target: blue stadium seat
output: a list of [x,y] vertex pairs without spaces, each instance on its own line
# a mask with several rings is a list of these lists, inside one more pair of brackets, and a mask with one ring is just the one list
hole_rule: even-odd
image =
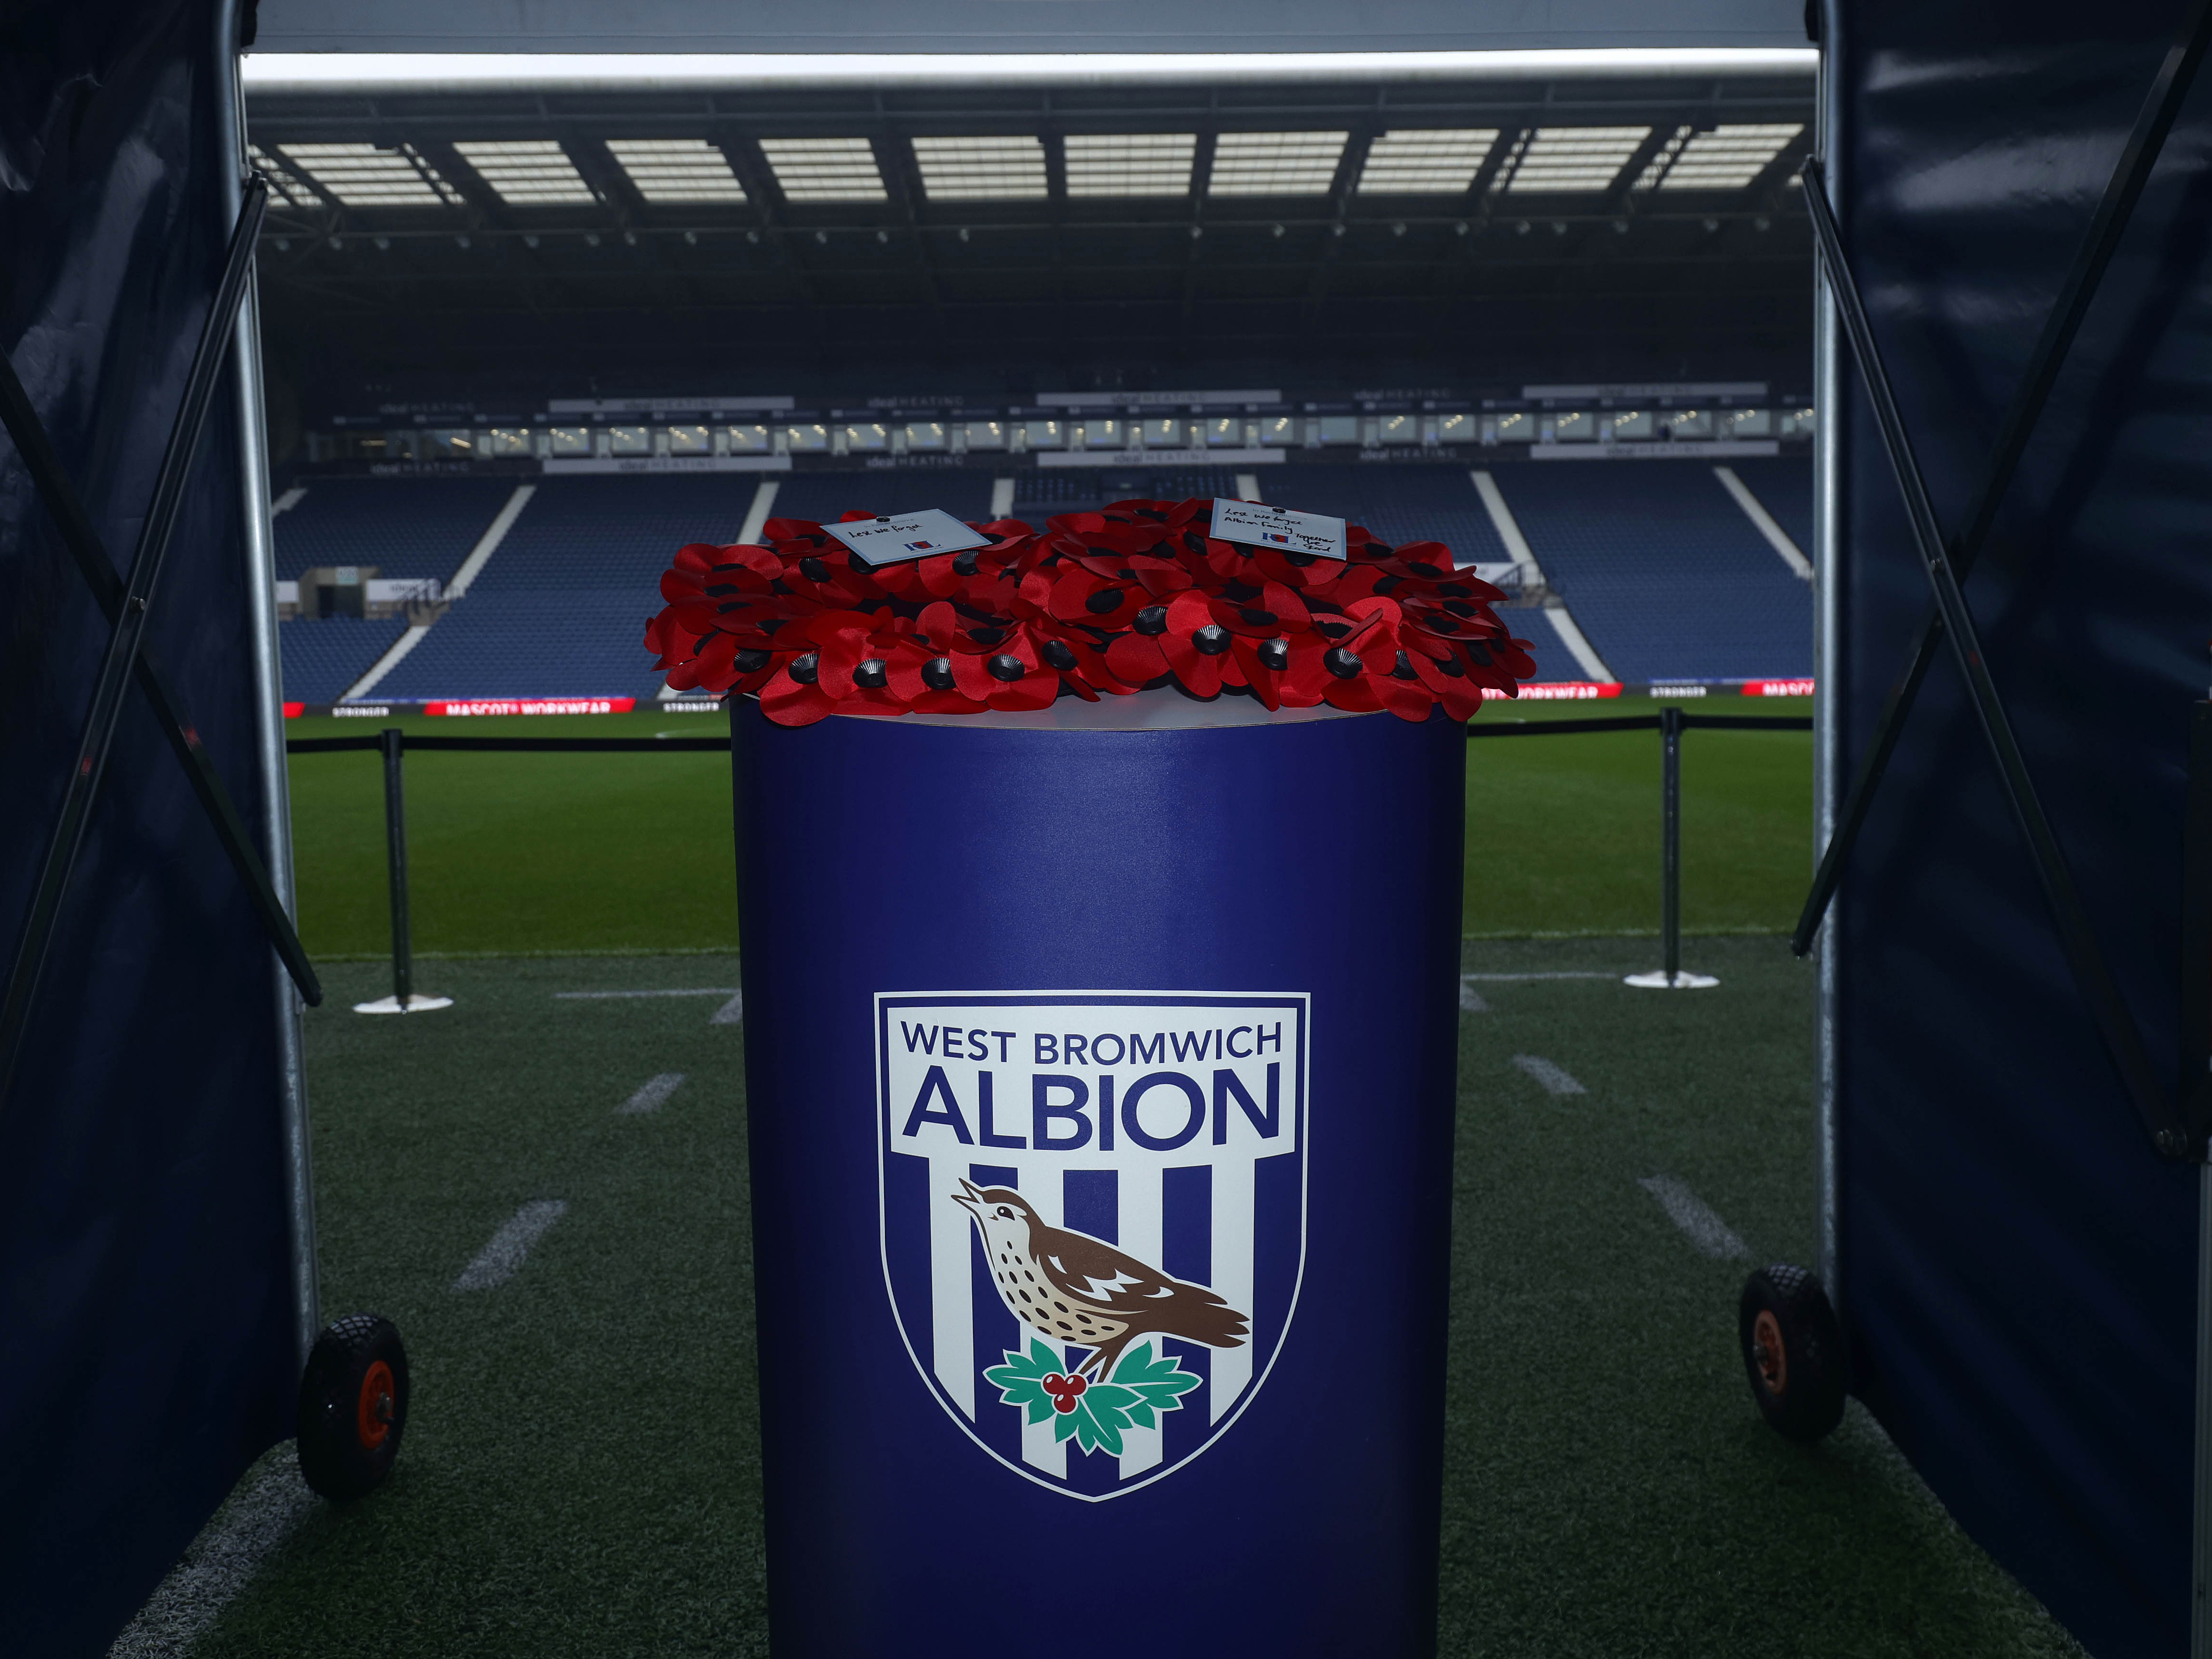
[[1235,496],[1237,493],[1236,471],[1218,469],[1148,470],[1140,465],[1098,468],[1040,469],[1014,473],[1018,483],[1012,515],[1040,528],[1049,518],[1097,509],[1115,501],[1129,499],[1180,501],[1194,497]]
[[1475,488],[1469,465],[1397,465],[1285,466],[1270,469],[1259,477],[1262,497],[1273,504],[1343,518],[1393,544],[1424,540],[1441,541],[1451,548],[1459,565],[1511,562],[1511,556],[1501,541]]
[[465,604],[496,593],[565,589],[628,589],[639,603],[658,607],[658,580],[680,547],[693,541],[725,544],[736,541],[758,489],[759,475],[727,473],[699,475],[629,475],[543,479],[501,545],[472,585]]
[[1812,461],[1808,457],[1754,458],[1727,463],[1810,562],[1814,556]]
[[404,630],[408,623],[401,617],[365,621],[341,617],[316,620],[295,620],[278,626],[284,696],[289,700],[313,703],[332,702],[370,667]]
[[1629,683],[1805,677],[1813,666],[1812,590],[1783,561],[1705,464],[1662,460],[1501,464],[1493,470],[1501,490],[1547,575],[1565,597],[1577,624],[1615,674]]
[[616,588],[547,585],[533,591],[475,589],[453,605],[376,689],[377,696],[401,699],[489,697],[653,696],[660,686],[642,641],[647,623],[662,605],[654,586],[642,581]]
[[450,577],[508,499],[519,481],[512,478],[404,478],[315,477],[307,481],[301,499],[273,519],[278,578],[293,580],[309,568],[347,565],[376,567],[384,577]]
[[904,470],[836,473],[817,472],[795,473],[783,477],[771,510],[774,516],[830,522],[854,510],[890,514],[936,507],[965,521],[980,521],[988,515],[992,490],[992,475],[975,469]]

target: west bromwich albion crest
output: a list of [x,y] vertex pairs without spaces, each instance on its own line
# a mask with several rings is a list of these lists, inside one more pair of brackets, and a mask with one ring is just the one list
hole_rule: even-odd
[[1019,1474],[1078,1498],[1098,1501],[1160,1479],[1195,1458],[1230,1426],[1264,1381],[1294,1310],[1304,1253],[1307,997],[1302,994],[1036,992],[879,994],[876,1000],[883,1258],[894,1315],[924,1382],[976,1443]]

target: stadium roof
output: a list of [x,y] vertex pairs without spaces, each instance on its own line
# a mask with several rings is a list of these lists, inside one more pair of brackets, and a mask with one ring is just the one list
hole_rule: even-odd
[[1471,5],[1465,0],[1390,0],[1362,5],[1325,0],[259,0],[259,45],[264,51],[297,52],[442,52],[655,54],[1161,54],[1420,53],[1604,48],[1804,48],[1804,11],[1800,0],[1555,0],[1545,5]]
[[1654,371],[1725,371],[1701,346],[1757,333],[1770,349],[1796,351],[1808,325],[1809,243],[1791,187],[1813,122],[1813,60],[1806,48],[1704,46],[1570,52],[1054,58],[592,58],[523,53],[503,58],[249,56],[246,78],[251,138],[278,195],[265,230],[264,295],[279,319],[570,319],[592,315],[714,320],[716,337],[756,340],[757,350],[1059,353],[1089,341],[1141,356],[1482,352],[1485,367],[1540,378]]

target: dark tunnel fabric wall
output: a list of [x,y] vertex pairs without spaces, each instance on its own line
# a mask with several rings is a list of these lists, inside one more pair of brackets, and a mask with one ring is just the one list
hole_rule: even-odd
[[[2155,1156],[2092,1024],[1951,659],[1932,672],[1844,882],[1836,915],[1839,1287],[1861,1394],[1958,1519],[2102,1659],[2185,1654],[2190,1612],[2197,1176]],[[2171,1087],[2179,1084],[2182,825],[2191,703],[2207,696],[2212,607],[2212,70],[2199,80],[2095,303],[1966,593],[2027,758],[2126,1000]],[[2179,0],[2095,6],[2028,0],[1998,12],[1878,0],[1827,9],[1832,155],[1844,239],[1946,534],[1959,529],[2039,331],[2183,9]],[[1848,781],[1930,599],[1856,374],[1847,368],[1838,482],[1844,645],[1821,689],[1843,698],[1844,743],[1832,777]]]
[[[141,693],[131,689],[34,1012],[31,1043],[0,1117],[0,1649],[13,1659],[102,1654],[254,1456],[289,1431],[296,1383],[276,993],[270,947]],[[213,0],[83,0],[20,12],[0,34],[0,344],[15,365],[118,569],[128,562],[227,241]],[[0,949],[12,960],[88,705],[107,629],[8,439],[0,435]],[[260,819],[234,405],[228,377],[217,395],[153,611],[149,635],[248,823]]]

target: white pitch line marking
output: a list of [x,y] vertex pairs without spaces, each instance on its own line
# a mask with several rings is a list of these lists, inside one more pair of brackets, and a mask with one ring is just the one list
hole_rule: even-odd
[[1489,1012],[1489,1006],[1486,1000],[1462,979],[1459,990],[1459,1006],[1462,1012]]
[[1747,1260],[1752,1253],[1741,1239],[1686,1183],[1675,1177],[1662,1175],[1640,1178],[1637,1183],[1652,1195],[1695,1248],[1703,1254],[1718,1260]]
[[1489,982],[1512,982],[1561,980],[1612,979],[1616,976],[1610,972],[1593,971],[1557,971],[1552,972],[1507,973],[1470,973],[1461,975],[1462,981]]
[[1565,1069],[1548,1059],[1533,1055],[1521,1054],[1513,1057],[1513,1064],[1553,1095],[1560,1097],[1585,1093],[1584,1086]]
[[495,1287],[510,1279],[520,1267],[532,1247],[568,1209],[565,1200],[546,1200],[526,1203],[495,1232],[477,1256],[462,1271],[452,1287],[454,1291],[471,1291]]
[[204,1530],[109,1650],[109,1659],[169,1659],[185,1654],[313,1508],[316,1501],[300,1474],[295,1456],[284,1454],[264,1468],[217,1522]]
[[644,1114],[657,1111],[684,1081],[685,1073],[665,1073],[656,1075],[640,1086],[624,1103],[617,1109],[617,1115]]
[[585,991],[554,994],[556,1000],[614,1000],[718,996],[727,997],[738,994],[737,988],[719,987],[687,988]]
[[732,992],[726,1002],[710,1018],[710,1024],[722,1026],[739,1024],[743,1019],[743,998],[741,991]]

